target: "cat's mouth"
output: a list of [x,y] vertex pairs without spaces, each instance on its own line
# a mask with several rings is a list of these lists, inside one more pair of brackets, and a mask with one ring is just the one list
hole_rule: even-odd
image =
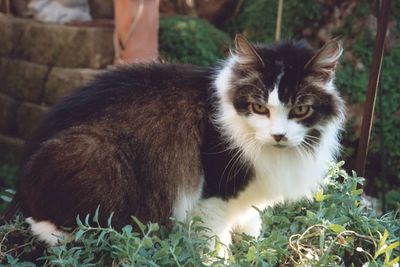
[[279,144],[281,143],[277,143],[272,146],[279,148],[285,148],[289,146],[281,144]]

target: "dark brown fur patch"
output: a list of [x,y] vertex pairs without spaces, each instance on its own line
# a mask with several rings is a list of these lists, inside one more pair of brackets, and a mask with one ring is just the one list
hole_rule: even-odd
[[55,106],[44,121],[28,147],[26,159],[17,193],[22,205],[24,215],[33,217],[36,221],[47,220],[61,226],[74,226],[77,215],[84,217],[88,213],[92,214],[100,206],[100,220],[103,225],[113,211],[113,226],[119,228],[132,222],[130,216],[134,215],[145,222],[150,221],[168,224],[174,202],[179,188],[196,193],[202,181],[201,150],[203,128],[208,119],[205,108],[209,94],[209,73],[205,70],[190,66],[164,65],[158,64],[148,66],[133,66],[116,70],[105,74],[91,84],[68,97]]

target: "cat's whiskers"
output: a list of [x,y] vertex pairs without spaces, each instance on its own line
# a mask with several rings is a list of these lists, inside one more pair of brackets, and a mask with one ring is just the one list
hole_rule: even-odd
[[319,141],[321,140],[320,137],[309,135],[310,134],[305,134],[304,137],[308,139],[311,139]]
[[315,148],[312,143],[310,143],[306,140],[304,139],[301,145],[303,146],[307,153],[308,154],[310,154],[311,151],[314,151]]
[[[231,158],[225,167],[221,175],[221,177],[219,183],[218,188],[221,189],[221,185],[222,185],[223,178],[229,166],[233,166],[231,164],[232,162],[232,164],[236,162],[238,157],[243,153],[239,148]],[[225,184],[225,191],[227,191],[226,186]],[[227,182],[229,179],[229,177],[227,177]],[[231,150],[232,150],[232,148],[228,148]]]
[[[225,185],[225,193],[227,193],[228,184],[231,179],[233,182],[234,191],[235,191],[237,174],[246,166],[246,162],[245,151],[250,150],[248,149],[252,146],[256,145],[255,139],[251,137],[255,136],[251,133],[244,134],[245,142],[239,149],[228,163],[223,172],[222,177],[224,176],[225,172],[229,166],[230,165],[229,171],[227,174]],[[249,170],[247,167],[245,175],[246,176]],[[233,175],[232,174],[231,176],[232,172],[234,172]]]
[[[225,149],[213,152],[204,152],[201,154],[208,155],[215,155],[219,154],[232,150],[232,148],[228,147],[225,148]],[[210,148],[210,150],[214,150],[212,149],[219,147],[217,146],[221,146],[222,143],[218,144],[214,145],[216,146]]]
[[307,139],[307,138],[302,142],[306,142],[310,145],[314,146],[318,146],[321,144],[317,141],[312,139]]
[[297,152],[300,157],[301,157],[302,161],[305,161],[306,160],[304,155],[303,152],[301,145],[300,146],[296,146],[294,147],[296,152]]

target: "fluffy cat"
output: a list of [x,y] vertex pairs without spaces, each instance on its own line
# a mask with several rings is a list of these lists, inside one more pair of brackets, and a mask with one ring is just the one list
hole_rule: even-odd
[[252,206],[262,209],[277,202],[310,197],[326,173],[327,162],[334,159],[339,149],[338,137],[343,121],[344,103],[334,85],[334,71],[343,49],[335,39],[316,52],[303,42],[288,41],[270,45],[252,45],[239,34],[235,40],[235,51],[217,67],[208,69],[187,65],[163,64],[134,65],[116,68],[101,75],[91,83],[56,104],[43,121],[28,147],[17,194],[23,212],[31,226],[33,234],[50,245],[57,244],[57,235],[62,235],[61,227],[74,227],[77,215],[93,214],[100,204],[100,222],[105,224],[108,216],[113,212],[113,227],[120,228],[132,222],[130,216],[134,215],[144,222],[151,221],[169,225],[171,216],[183,221],[190,215],[201,215],[205,225],[225,244],[231,243],[231,232],[236,231],[258,236],[261,225],[259,214]]

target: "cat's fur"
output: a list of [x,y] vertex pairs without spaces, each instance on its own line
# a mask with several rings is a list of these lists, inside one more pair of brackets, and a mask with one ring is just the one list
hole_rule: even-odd
[[[29,145],[17,194],[34,233],[50,244],[56,244],[60,226],[74,227],[77,215],[93,214],[100,204],[100,222],[105,224],[108,216],[113,212],[113,225],[118,228],[130,223],[132,214],[144,222],[152,221],[168,225],[171,215],[182,221],[188,215],[200,215],[208,227],[226,244],[230,243],[232,230],[243,231],[257,237],[260,229],[260,218],[253,206],[261,209],[278,202],[310,196],[325,175],[328,160],[333,160],[339,148],[338,135],[342,124],[344,104],[333,84],[335,67],[343,50],[337,41],[330,42],[317,52],[301,42],[284,42],[269,46],[249,44],[241,35],[235,39],[235,52],[216,69],[207,69],[186,65],[160,64],[136,65],[121,67],[103,74],[90,84],[67,97],[52,108]],[[293,117],[291,109],[299,104],[311,106],[313,113],[303,120]],[[270,108],[268,114],[256,114],[249,109],[249,102],[257,102]]]

